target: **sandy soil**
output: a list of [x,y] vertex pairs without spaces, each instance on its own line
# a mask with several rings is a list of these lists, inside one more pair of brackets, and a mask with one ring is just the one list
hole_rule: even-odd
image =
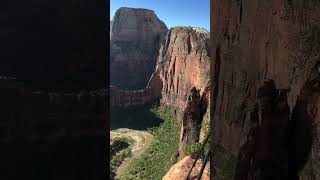
[[124,137],[130,139],[132,139],[134,141],[131,147],[133,149],[131,150],[132,156],[127,158],[126,158],[118,168],[116,172],[116,176],[115,179],[121,179],[121,178],[124,174],[128,166],[132,160],[138,157],[149,144],[151,141],[153,137],[151,134],[145,131],[133,130],[134,129],[120,128],[122,129],[112,130],[111,133],[111,139],[115,138],[116,137]]

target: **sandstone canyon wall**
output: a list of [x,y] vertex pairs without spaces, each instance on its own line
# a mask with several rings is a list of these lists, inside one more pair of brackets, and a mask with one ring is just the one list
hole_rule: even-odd
[[185,157],[185,146],[199,141],[199,137],[202,121],[209,121],[208,118],[204,120],[204,116],[207,111],[209,104],[209,98],[210,92],[209,88],[210,82],[209,76],[210,70],[210,60],[208,50],[209,33],[203,29],[187,27],[176,27],[170,29],[166,37],[161,46],[157,63],[156,71],[162,81],[161,105],[175,107],[178,111],[178,120],[181,121],[181,131],[179,152],[180,159]]
[[207,133],[209,121],[210,91],[210,61],[208,48],[209,34],[206,30],[198,28],[184,27],[175,27],[170,29],[162,43],[160,49],[156,67],[149,80],[148,84],[145,88],[138,90],[121,90],[119,87],[110,86],[110,107],[120,107],[125,108],[131,106],[140,106],[160,99],[161,106],[169,106],[176,109],[177,119],[181,124],[180,148],[179,146],[180,160],[185,156],[185,150],[186,146],[203,140]]
[[145,87],[148,82],[148,80],[153,72],[156,64],[161,41],[167,32],[167,26],[160,20],[159,20],[154,11],[145,9],[125,8],[121,8],[117,10],[111,24],[111,32],[110,36],[111,40],[110,57],[110,83],[123,89],[123,88],[136,89]]
[[256,0],[249,1],[245,0],[211,0],[211,32],[212,54],[215,61],[211,64],[212,72],[211,76],[216,83],[212,84],[212,113],[215,109],[212,119],[211,129],[214,133],[212,140],[212,174],[214,179],[239,179],[243,180],[266,179],[320,179],[320,136],[319,105],[320,99],[319,82],[320,76],[319,72],[320,32],[320,1],[310,0],[306,1],[298,0],[272,0],[268,1]]

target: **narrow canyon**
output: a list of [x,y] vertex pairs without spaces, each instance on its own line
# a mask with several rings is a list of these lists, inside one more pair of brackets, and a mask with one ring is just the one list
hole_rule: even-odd
[[[153,11],[144,9],[124,8],[120,8],[115,14],[110,26],[112,27],[111,35],[111,66],[116,68],[111,71],[110,104],[112,108],[120,108],[141,107],[149,103],[155,103],[159,106],[174,109],[174,120],[179,124],[180,130],[178,140],[178,146],[176,150],[177,160],[183,160],[178,164],[173,166],[164,179],[177,179],[186,177],[190,168],[183,167],[193,162],[184,160],[186,156],[186,147],[195,143],[201,143],[204,139],[208,132],[210,120],[210,65],[209,42],[209,32],[203,28],[183,27],[174,27],[167,30],[165,25],[155,16]],[[196,178],[202,165],[199,161],[191,174],[190,178]],[[207,165],[203,179],[209,179],[209,165]],[[173,172],[176,168],[183,170],[179,174]],[[128,17],[133,18],[131,22],[123,17]],[[149,57],[143,58],[140,57],[145,57],[149,50]],[[144,83],[145,86],[136,86]],[[149,45],[153,47],[144,47]]]

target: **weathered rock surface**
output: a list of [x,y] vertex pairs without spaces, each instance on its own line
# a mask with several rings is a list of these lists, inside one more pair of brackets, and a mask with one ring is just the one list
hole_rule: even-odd
[[154,11],[145,9],[125,8],[121,8],[117,10],[111,25],[111,36],[110,61],[110,83],[121,88],[141,88],[145,87],[149,79],[155,68],[161,41],[167,32],[167,26],[160,20],[159,20]]
[[[243,179],[247,180],[260,179],[293,179],[299,177],[305,179],[320,179],[320,153],[319,115],[320,105],[318,84],[320,75],[318,69],[320,46],[320,1],[284,0],[277,0],[265,1],[257,0],[249,1],[219,0],[211,2],[211,32],[212,54],[215,61],[212,65],[213,72],[212,76],[216,83],[212,84],[213,94],[212,99],[213,105],[211,111],[215,110],[212,119],[212,129],[213,134],[212,145],[213,175],[215,179]],[[288,132],[290,139],[288,144]]]
[[199,141],[200,130],[204,115],[207,111],[210,92],[209,88],[210,80],[210,60],[208,50],[209,33],[203,29],[187,27],[176,27],[170,29],[165,40],[162,43],[160,50],[156,70],[159,74],[163,84],[161,102],[162,105],[175,107],[175,108],[182,113],[180,119],[182,127],[181,126],[179,153],[180,160],[185,156],[185,149],[187,144],[191,144]]
[[[162,179],[163,180],[185,180],[193,164],[194,160],[190,156],[186,156],[180,161],[174,165],[173,165],[169,171]],[[202,165],[202,161],[198,160],[191,173],[189,177],[190,180],[194,180],[198,178],[197,177],[200,171]],[[209,174],[210,172],[209,167],[209,163],[207,163],[201,178],[201,180],[210,180]]]
[[158,70],[163,84],[161,104],[174,106],[181,110],[185,109],[187,105],[187,100],[193,88],[200,91],[200,95],[201,97],[205,89],[205,88],[209,86],[210,76],[209,77],[210,69],[210,60],[208,50],[209,33],[205,30],[186,27],[174,27],[176,28],[171,28],[167,35],[166,40],[162,42],[162,44],[157,64],[157,72]]

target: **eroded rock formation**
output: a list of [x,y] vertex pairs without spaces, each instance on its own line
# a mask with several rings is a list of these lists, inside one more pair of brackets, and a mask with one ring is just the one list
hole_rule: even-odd
[[111,33],[110,35],[111,39],[110,58],[110,83],[121,88],[133,88],[137,89],[145,87],[155,67],[158,55],[161,41],[167,32],[167,26],[160,20],[159,20],[154,11],[145,9],[125,8],[120,8],[116,12],[111,25]]
[[[210,86],[210,61],[208,47],[209,34],[205,29],[186,27],[176,27],[170,29],[165,38],[162,42],[156,67],[150,78],[147,86],[140,90],[121,90],[121,87],[110,87],[110,98],[111,107],[120,107],[139,106],[160,99],[161,106],[169,106],[176,109],[177,119],[181,124],[179,151],[179,162],[187,172],[188,168],[184,166],[192,161],[190,158],[185,162],[187,160],[181,160],[186,156],[185,153],[186,146],[197,142],[201,142],[207,134],[209,126]],[[175,172],[170,172],[167,178],[176,178],[186,174],[175,174]],[[192,173],[196,174],[199,170],[200,166],[198,161],[198,168]]]
[[162,43],[159,54],[156,70],[159,74],[163,84],[161,101],[161,105],[174,107],[181,112],[181,117],[178,118],[181,123],[181,128],[179,152],[180,160],[185,156],[185,148],[187,144],[191,144],[199,141],[199,137],[202,126],[203,117],[207,110],[210,92],[209,88],[210,80],[210,60],[208,50],[209,33],[203,29],[187,27],[176,27],[170,29],[165,40]]
[[161,103],[164,105],[171,105],[176,107],[181,110],[185,109],[187,105],[187,100],[193,88],[200,91],[200,95],[202,95],[205,89],[209,84],[210,78],[209,74],[210,72],[210,60],[208,50],[208,45],[209,33],[205,30],[186,27],[177,27],[171,29],[168,33],[166,39],[162,44],[157,64],[157,69],[163,82],[163,86]]
[[264,179],[295,179],[299,177],[305,179],[320,179],[319,132],[319,117],[317,112],[320,108],[318,101],[319,97],[318,80],[320,76],[318,69],[320,46],[320,1],[284,0],[276,0],[266,1],[256,0],[250,1],[216,0],[211,2],[211,38],[213,57],[215,61],[212,65],[213,72],[212,77],[216,83],[212,84],[213,93],[212,100],[213,104],[211,109],[213,113],[211,129],[214,134],[212,140],[212,173],[214,179],[239,179],[243,180]]

